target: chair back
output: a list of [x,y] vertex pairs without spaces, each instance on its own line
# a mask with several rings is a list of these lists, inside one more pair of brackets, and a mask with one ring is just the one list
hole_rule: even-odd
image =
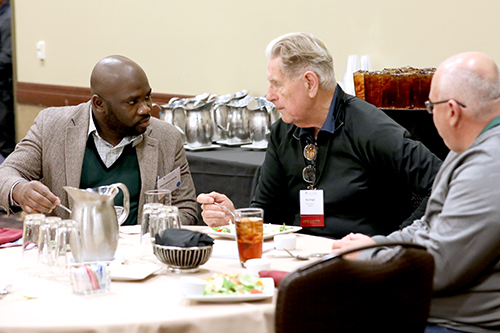
[[[281,282],[277,299],[275,323],[276,332],[364,332],[372,331],[395,332],[424,332],[429,313],[434,267],[433,257],[422,246],[410,243],[390,243],[367,246],[337,254],[333,254],[288,274]],[[373,260],[347,260],[342,255],[359,250],[389,246],[395,249]]]

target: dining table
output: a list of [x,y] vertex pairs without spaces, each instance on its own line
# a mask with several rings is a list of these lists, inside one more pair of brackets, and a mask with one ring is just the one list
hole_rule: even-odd
[[[129,273],[111,279],[109,291],[88,295],[74,294],[68,276],[60,277],[41,275],[23,263],[21,245],[0,249],[0,283],[9,283],[13,285],[5,297],[0,296],[0,333],[41,332],[184,332],[274,332],[274,318],[278,288],[274,290],[268,298],[250,301],[208,302],[190,299],[181,293],[180,280],[182,276],[205,278],[224,273],[245,273],[246,269],[242,267],[237,255],[236,241],[230,237],[214,234],[212,228],[205,226],[185,226],[185,228],[210,234],[215,241],[210,259],[195,273],[174,273],[155,257],[151,248],[140,242],[139,228],[120,227],[117,256],[121,258],[122,265]],[[263,258],[270,260],[272,270],[289,272],[321,258],[300,260],[289,256],[283,250],[275,250],[273,238],[267,237],[263,243]],[[296,248],[292,252],[296,254],[305,254],[315,252],[330,252],[332,239],[296,233]],[[144,268],[153,266],[154,270],[144,272]]]

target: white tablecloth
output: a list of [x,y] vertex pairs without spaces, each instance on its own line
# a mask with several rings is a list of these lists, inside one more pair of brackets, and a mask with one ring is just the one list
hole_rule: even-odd
[[[182,275],[173,273],[163,268],[147,278],[139,281],[112,281],[109,292],[84,296],[73,293],[69,279],[57,281],[51,278],[41,278],[28,273],[23,267],[21,247],[0,249],[0,282],[9,282],[13,285],[8,295],[0,300],[0,332],[178,332],[273,332],[276,291],[274,298],[252,302],[230,303],[203,303],[184,299],[180,293],[179,280]],[[237,259],[218,258],[213,257],[196,273],[189,274],[190,276],[205,277],[218,273],[241,273],[245,271]],[[139,245],[139,236],[121,233],[118,250],[126,256],[125,265],[139,265],[145,259]],[[304,235],[298,235],[296,253],[321,252],[330,252],[332,240]],[[283,256],[283,251],[272,250],[263,254],[271,260],[271,269],[291,271],[315,260],[301,261],[296,259],[274,256]],[[151,256],[146,258],[161,265],[150,252]],[[25,300],[25,295],[34,298]],[[203,227],[190,227],[198,230]]]

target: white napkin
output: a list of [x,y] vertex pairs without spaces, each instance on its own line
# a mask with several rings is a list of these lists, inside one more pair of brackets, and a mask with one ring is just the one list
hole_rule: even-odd
[[[220,240],[215,240],[213,247],[212,254],[211,256],[216,258],[239,259],[238,250],[236,241]],[[274,242],[263,242],[263,253],[274,249]]]

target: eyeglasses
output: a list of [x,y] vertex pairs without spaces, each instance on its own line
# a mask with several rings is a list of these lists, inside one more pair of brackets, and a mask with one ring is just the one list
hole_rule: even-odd
[[[446,103],[453,99],[446,99],[448,100],[444,100],[436,102],[432,102],[429,100],[425,102],[425,106],[427,111],[429,114],[433,114],[433,111],[434,105],[439,104]],[[453,100],[459,105],[464,108],[467,106],[462,103],[454,99]]]
[[310,143],[305,146],[303,153],[305,159],[311,163],[305,167],[302,171],[302,175],[304,180],[309,184],[308,189],[313,189],[313,186],[316,180],[316,173],[315,162],[317,154],[317,145]]

